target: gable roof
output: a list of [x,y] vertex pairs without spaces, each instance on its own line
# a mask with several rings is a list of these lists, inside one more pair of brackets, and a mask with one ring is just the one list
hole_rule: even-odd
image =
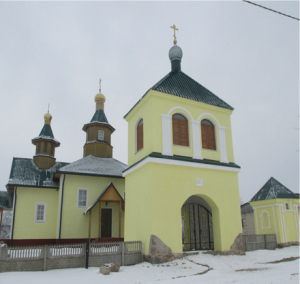
[[265,184],[253,197],[250,201],[250,202],[263,200],[267,200],[279,198],[292,199],[298,199],[297,195],[283,185],[274,178],[272,176]]
[[27,186],[36,187],[55,188],[59,188],[59,181],[54,179],[54,175],[59,168],[64,166],[69,163],[56,162],[54,166],[49,169],[41,169],[37,167],[34,163],[32,159],[24,158],[13,158],[11,170],[9,180],[7,186]]
[[126,169],[127,165],[113,158],[101,158],[90,155],[67,165],[59,169],[58,172],[61,173],[85,175],[105,176],[118,177],[122,177],[122,171]]
[[196,101],[215,106],[231,110],[235,109],[203,86],[199,83],[181,71],[172,71],[164,77],[147,91],[143,96],[130,110],[124,117],[125,118],[131,111],[142,99],[150,90],[153,90],[172,95]]
[[98,202],[111,187],[113,188],[119,197],[121,201],[123,201],[125,203],[124,199],[121,196],[117,190],[112,182],[111,183],[107,185],[107,186],[101,193],[98,197],[93,204],[93,205],[88,208],[87,209],[84,213],[85,216]]

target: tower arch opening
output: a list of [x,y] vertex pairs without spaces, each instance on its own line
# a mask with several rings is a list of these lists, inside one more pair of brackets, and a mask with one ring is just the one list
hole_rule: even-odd
[[214,245],[212,217],[212,210],[209,204],[202,198],[195,195],[190,196],[181,207],[181,214],[182,236],[182,245],[183,251],[198,250],[214,250]]

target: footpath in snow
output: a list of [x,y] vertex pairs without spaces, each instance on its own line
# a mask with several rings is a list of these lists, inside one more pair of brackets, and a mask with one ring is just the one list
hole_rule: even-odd
[[106,276],[99,273],[99,268],[92,268],[86,269],[82,268],[72,269],[51,270],[44,272],[10,272],[0,273],[0,283],[45,284],[61,284],[103,283],[107,284],[114,283],[130,284],[155,283],[159,284],[172,283],[208,283],[212,284],[229,283],[251,283],[255,284],[260,283],[266,284],[299,283],[299,245],[285,248],[273,250],[261,250],[249,252],[244,256],[227,256],[204,254],[193,255],[164,264],[152,265],[146,262],[132,266],[122,266],[119,273],[112,273]]

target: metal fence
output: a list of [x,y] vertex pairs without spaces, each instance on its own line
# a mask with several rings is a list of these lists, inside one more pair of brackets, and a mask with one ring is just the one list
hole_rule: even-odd
[[0,248],[0,272],[13,271],[43,271],[53,269],[84,267],[98,267],[106,263],[115,263],[119,262],[123,265],[130,265],[142,262],[143,260],[142,247],[142,242],[138,241],[134,242],[118,242],[96,243],[89,243],[88,248],[86,251],[87,244],[81,244],[57,245],[41,246],[19,247],[4,247]]
[[243,242],[245,250],[246,251],[252,251],[262,249],[276,249],[277,247],[277,242],[276,235],[274,234],[267,234],[263,235],[243,235]]

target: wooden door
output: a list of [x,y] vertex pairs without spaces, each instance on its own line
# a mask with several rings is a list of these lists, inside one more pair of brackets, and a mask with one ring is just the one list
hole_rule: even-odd
[[112,208],[102,208],[101,215],[101,238],[111,238],[112,236]]

